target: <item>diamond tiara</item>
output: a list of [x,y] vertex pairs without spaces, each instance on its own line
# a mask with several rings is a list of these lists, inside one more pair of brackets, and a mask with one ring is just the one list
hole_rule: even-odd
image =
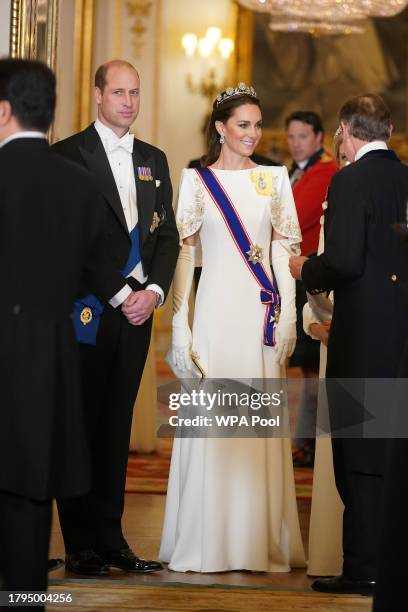
[[257,98],[257,94],[252,86],[247,86],[244,82],[240,82],[236,88],[229,87],[223,92],[218,95],[216,99],[216,105],[217,107],[226,100],[234,96],[247,95],[252,97]]

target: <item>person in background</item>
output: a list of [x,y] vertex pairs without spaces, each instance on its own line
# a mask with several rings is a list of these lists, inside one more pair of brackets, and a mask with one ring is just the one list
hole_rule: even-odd
[[[338,169],[336,162],[331,154],[323,149],[324,130],[321,118],[317,113],[310,111],[296,111],[287,117],[286,126],[289,150],[293,160],[289,173],[303,240],[301,244],[302,255],[310,256],[317,252],[319,238],[321,210],[331,179]],[[295,351],[290,360],[290,367],[300,367],[305,378],[298,410],[298,431],[303,432],[295,442],[293,457],[295,467],[309,467],[313,465],[314,455],[314,435],[317,405],[317,378],[319,367],[319,349],[317,344],[304,333],[302,322],[302,309],[308,298],[301,282],[296,283],[297,333],[297,343]]]
[[[311,512],[309,526],[308,569],[308,574],[314,576],[332,576],[341,572],[342,556],[342,520],[343,506],[335,485],[334,472],[330,437],[326,435],[319,435],[318,428],[322,425],[326,434],[325,421],[327,413],[327,399],[325,387],[320,384],[318,394],[318,402],[315,461],[314,465]],[[332,293],[328,297],[324,294],[313,295],[307,294],[308,301],[303,307],[303,325],[305,333],[315,340],[320,340],[319,380],[324,379],[326,371],[327,353],[327,346],[333,309]],[[333,144],[334,154],[337,165],[342,168],[349,163],[344,148],[342,131],[340,127],[335,133]],[[327,208],[327,200],[322,204],[323,214],[320,220],[321,226],[317,255],[324,251],[324,214]]]
[[[366,388],[370,389],[370,379],[397,379],[408,331],[408,296],[406,289],[408,278],[408,253],[393,231],[393,225],[405,222],[408,196],[408,169],[387,145],[392,129],[390,112],[381,97],[375,94],[366,94],[347,100],[340,110],[339,119],[343,131],[344,147],[350,164],[334,177],[330,187],[327,211],[324,254],[313,257],[291,257],[290,268],[294,278],[301,279],[309,293],[316,294],[334,290],[334,308],[329,337],[326,377],[332,382],[328,388],[329,409],[336,485],[344,505],[343,522],[343,567],[341,576],[317,579],[311,587],[320,592],[373,594],[376,580],[381,525],[380,518],[383,499],[386,441],[383,437],[364,438],[367,416],[365,402]],[[380,326],[375,306],[379,295],[383,306]],[[352,389],[343,383],[344,379],[353,379]],[[340,435],[344,428],[354,434],[348,437]]]
[[4,591],[45,591],[47,587],[48,553],[53,497],[68,498],[86,494],[90,486],[90,464],[81,404],[79,360],[71,313],[75,299],[85,285],[91,288],[103,303],[114,298],[121,304],[120,295],[126,285],[123,276],[106,258],[104,243],[104,204],[87,172],[52,152],[45,137],[54,117],[56,94],[55,76],[42,62],[18,59],[1,59],[0,65],[0,271],[2,282],[0,329],[0,466],[0,582]]

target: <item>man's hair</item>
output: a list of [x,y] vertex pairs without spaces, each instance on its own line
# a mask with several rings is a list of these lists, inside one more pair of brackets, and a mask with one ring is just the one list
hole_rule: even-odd
[[369,93],[357,96],[350,99],[341,107],[339,114],[339,120],[347,125],[351,135],[363,141],[367,141],[380,140],[385,141],[389,139],[392,127],[391,120],[390,111],[382,98],[378,95]]
[[54,74],[46,64],[35,60],[5,58],[0,60],[0,101],[6,100],[10,103],[12,114],[17,120],[21,128],[32,129],[44,132],[48,130],[53,120],[56,101],[56,82]]
[[124,60],[112,60],[99,66],[95,74],[94,85],[99,88],[102,93],[107,83],[107,75],[109,68],[114,67],[127,67],[134,70],[138,75],[136,68],[130,63]]
[[318,134],[319,132],[323,133],[324,131],[321,117],[316,113],[312,111],[295,111],[288,116],[285,121],[286,129],[288,129],[289,125],[292,121],[299,121],[307,124],[311,126],[315,134]]

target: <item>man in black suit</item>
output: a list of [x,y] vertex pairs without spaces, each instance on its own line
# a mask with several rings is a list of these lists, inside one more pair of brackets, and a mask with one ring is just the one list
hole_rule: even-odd
[[124,278],[106,259],[104,247],[104,204],[87,172],[50,151],[45,135],[53,119],[55,104],[55,76],[45,64],[24,60],[2,59],[0,63],[0,272],[2,280],[0,328],[0,510],[0,581],[3,589],[14,591],[44,591],[47,586],[47,561],[50,531],[52,498],[83,495],[90,487],[89,458],[81,406],[78,350],[71,315],[74,301],[82,285],[92,288],[102,302],[119,295],[125,286]]
[[[387,465],[384,484],[384,500],[380,534],[379,558],[373,612],[392,612],[399,610],[406,595],[406,565],[401,561],[406,553],[408,545],[408,525],[407,520],[408,488],[407,470],[408,466],[408,443],[406,410],[407,398],[408,370],[408,338],[407,336],[399,371],[400,382],[399,392],[397,396],[397,411],[396,429],[401,437],[389,440],[387,444]],[[399,238],[404,241],[406,250],[408,250],[408,223],[405,222],[396,227]]]
[[[392,225],[405,219],[408,196],[408,169],[386,145],[392,129],[389,111],[380,96],[368,94],[348,100],[339,112],[347,158],[353,162],[334,177],[330,186],[326,221],[325,253],[316,258],[295,257],[291,261],[291,270],[296,279],[301,277],[310,294],[334,289],[334,310],[328,347],[327,378],[355,379],[354,398],[343,393],[341,385],[329,384],[329,409],[333,433],[347,423],[357,423],[364,418],[364,402],[365,378],[397,378],[405,340],[408,333],[408,297],[406,288],[408,277],[408,254],[393,231]],[[350,438],[334,437],[332,441],[336,484],[345,506],[343,521],[343,574],[339,577],[316,580],[312,586],[316,591],[372,594],[375,585],[385,454],[385,439],[376,438],[366,439],[362,436]]]
[[[58,506],[67,557],[67,567],[75,573],[93,575],[108,575],[110,565],[127,571],[143,573],[162,569],[158,562],[139,559],[129,547],[122,533],[121,520],[124,507],[124,492],[133,407],[148,351],[154,307],[163,303],[171,283],[179,251],[179,240],[172,207],[172,191],[166,157],[162,151],[133,137],[129,130],[139,111],[140,89],[139,75],[132,65],[123,61],[115,60],[101,66],[95,74],[95,97],[98,109],[98,119],[83,131],[54,145],[54,150],[83,166],[91,173],[108,209],[105,248],[110,260],[127,278],[128,287],[120,297],[125,298],[132,288],[135,292],[127,300],[123,309],[131,324],[115,309],[109,306],[101,311],[90,290],[82,296],[76,308],[77,316],[76,322],[80,348],[84,409],[91,454],[92,485],[90,494],[74,500],[59,500]],[[93,330],[88,323],[89,312],[93,321],[100,314],[99,328]]]

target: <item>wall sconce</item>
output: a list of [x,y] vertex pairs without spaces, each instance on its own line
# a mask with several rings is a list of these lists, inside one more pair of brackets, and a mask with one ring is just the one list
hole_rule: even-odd
[[[186,81],[188,89],[193,93],[198,93],[207,99],[210,109],[214,99],[218,93],[226,87],[226,67],[229,59],[234,50],[234,42],[232,38],[222,37],[222,29],[212,26],[208,28],[204,37],[199,37],[194,33],[185,33],[180,41],[187,57],[197,59],[194,63],[194,73],[201,75],[196,82],[190,72],[187,76]],[[208,69],[205,73],[203,67]]]

